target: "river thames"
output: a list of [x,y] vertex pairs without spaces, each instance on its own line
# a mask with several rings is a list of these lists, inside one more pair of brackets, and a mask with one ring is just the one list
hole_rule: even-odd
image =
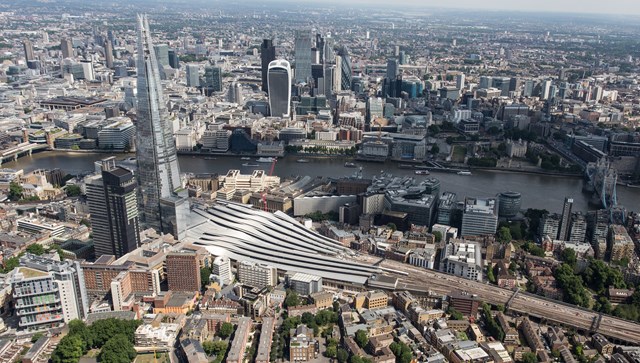
[[[475,197],[489,197],[503,191],[514,191],[522,193],[522,209],[533,208],[546,209],[553,212],[561,212],[563,197],[568,196],[574,199],[573,211],[585,211],[591,208],[588,204],[589,196],[582,193],[582,179],[573,177],[523,174],[509,172],[474,170],[471,177],[448,173],[432,172],[430,176],[438,178],[441,184],[440,190],[454,192],[461,200],[464,196]],[[102,153],[42,152],[28,156],[24,156],[15,161],[2,164],[3,168],[22,169],[27,172],[37,169],[48,169],[59,168],[68,173],[75,174],[87,173],[94,169],[94,162],[110,155]],[[273,174],[283,177],[301,175],[334,177],[351,176],[359,169],[344,167],[345,159],[336,157],[330,158],[307,158],[308,163],[297,163],[298,155],[278,159]],[[238,169],[247,174],[256,169],[269,170],[271,164],[255,162],[256,158],[252,157],[250,161],[242,160],[238,157],[227,156],[207,157],[179,156],[181,172],[200,173],[225,173],[231,169]],[[410,175],[420,179],[426,177],[417,175],[410,169],[400,169],[397,162],[377,163],[355,162],[358,167],[362,167],[363,178],[367,178],[385,171],[399,176]],[[618,186],[618,202],[629,210],[640,210],[640,189]],[[117,154],[116,158],[121,159],[135,156],[132,154]],[[259,167],[242,167],[243,163],[257,164]]]

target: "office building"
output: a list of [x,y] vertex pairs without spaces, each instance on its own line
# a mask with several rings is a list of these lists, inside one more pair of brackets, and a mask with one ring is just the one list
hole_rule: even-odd
[[[338,54],[340,57],[340,71],[341,75],[340,78],[341,90],[351,90],[352,70],[351,60],[346,47],[343,46],[339,49]],[[336,58],[336,62],[338,61]]]
[[465,74],[461,73],[456,76],[456,88],[460,90],[463,90],[465,87]]
[[[295,56],[295,79],[296,83],[307,83],[312,76],[311,71],[311,32],[307,30],[299,30],[295,32],[295,50],[294,48]],[[268,68],[272,68],[270,64]]]
[[278,282],[277,271],[275,267],[263,264],[252,263],[245,261],[239,261],[237,269],[237,279],[243,284],[259,288],[263,288],[269,286],[276,286]]
[[558,234],[556,238],[562,241],[566,241],[569,239],[570,229],[570,225],[572,213],[573,198],[565,197],[563,207],[559,228]]
[[244,101],[242,93],[242,88],[241,84],[236,82],[231,82],[229,86],[227,93],[227,101],[231,103],[235,103],[241,105],[242,105]]
[[476,295],[472,295],[465,291],[455,290],[449,294],[449,306],[453,308],[465,316],[469,317],[473,316],[474,318],[477,314],[480,303],[480,301]]
[[17,220],[17,230],[27,232],[33,234],[47,234],[52,237],[60,237],[64,234],[65,230],[64,225],[47,221],[48,220],[26,217]]
[[480,245],[476,243],[467,242],[457,239],[449,242],[441,252],[440,269],[441,271],[468,279],[479,281],[483,280],[482,258]]
[[[136,131],[137,140],[136,145],[137,174],[139,187],[139,199],[141,222],[160,231],[174,233],[175,237],[179,238],[183,237],[187,221],[186,213],[189,209],[187,198],[178,197],[176,191],[181,185],[175,142],[173,135],[170,118],[168,114],[160,80],[160,75],[146,16],[138,16],[138,56],[137,97],[138,101]],[[170,210],[171,204],[182,207],[178,210]],[[166,208],[160,208],[163,203]],[[185,199],[179,203],[178,199]]]
[[61,47],[62,57],[65,58],[72,58],[74,55],[73,45],[71,39],[66,38],[62,38],[64,39],[61,39]]
[[168,49],[169,66],[174,69],[178,69],[179,67],[179,57],[174,49],[170,49],[169,51]]
[[187,64],[186,67],[186,81],[187,87],[199,87],[200,85],[199,70],[199,66],[195,64]]
[[126,151],[130,149],[133,145],[133,140],[135,136],[135,127],[129,117],[114,117],[106,120],[110,123],[103,127],[98,133],[98,146],[100,149]]
[[286,281],[289,286],[289,288],[295,291],[300,295],[308,296],[314,293],[320,292],[323,290],[322,283],[322,277],[303,273],[296,272],[292,274],[287,274]]
[[496,198],[466,198],[463,213],[461,233],[461,236],[473,236],[492,235],[496,233],[498,222],[498,204]]
[[10,277],[12,288],[12,295],[15,305],[19,329],[24,330],[33,330],[59,327],[61,323],[67,323],[74,319],[85,319],[88,312],[88,302],[82,270],[78,261],[66,260],[62,262],[31,254],[27,254],[20,258],[20,265]]
[[386,77],[391,80],[395,80],[397,77],[399,73],[399,69],[398,60],[394,58],[387,59]]
[[261,46],[261,57],[262,89],[263,91],[268,93],[268,78],[267,76],[270,63],[275,60],[276,50],[272,39],[263,39]]
[[512,218],[517,216],[520,211],[521,205],[521,193],[510,191],[498,193],[499,207],[498,209],[499,213],[499,217],[504,218]]
[[453,214],[457,208],[457,197],[455,193],[449,192],[444,192],[440,198],[438,202],[437,215],[437,224],[447,225],[451,225],[451,218]]
[[207,66],[205,69],[205,86],[209,88],[213,92],[221,92],[223,88],[222,87],[222,71],[220,67]]
[[158,44],[153,46],[158,64],[160,67],[169,66],[169,49],[167,44]]
[[107,40],[104,42],[105,62],[105,66],[110,69],[113,69],[113,64],[114,60],[113,55],[113,47],[111,41]]
[[233,276],[231,268],[231,262],[229,258],[223,256],[219,256],[214,259],[212,263],[212,270],[211,268],[212,273],[216,278],[219,284],[223,286],[231,284],[233,280]]
[[115,166],[115,157],[110,157],[102,161],[102,170],[101,175],[88,178],[86,185],[87,200],[90,208],[93,237],[96,256],[107,255],[113,255],[119,258],[125,254],[137,248],[140,243],[140,230],[138,221],[137,190],[137,183],[132,172],[124,168]]
[[23,47],[25,55],[25,57],[26,63],[35,59],[34,56],[33,45],[30,40],[26,39],[23,42]]
[[165,264],[169,291],[186,291],[190,292],[195,291],[200,291],[201,287],[200,264],[197,254],[193,252],[180,251],[167,254]]
[[546,80],[541,83],[540,99],[542,100],[546,100],[550,98],[551,96],[551,91],[552,81],[550,80]]
[[269,95],[269,104],[271,116],[284,117],[288,118],[291,113],[291,69],[288,61],[280,59],[273,61],[269,64],[267,77],[268,81]]

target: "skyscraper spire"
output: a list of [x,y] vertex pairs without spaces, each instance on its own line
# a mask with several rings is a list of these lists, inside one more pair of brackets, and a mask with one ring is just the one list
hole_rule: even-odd
[[138,15],[137,96],[138,100],[136,130],[136,141],[137,175],[139,187],[139,200],[141,216],[141,220],[145,225],[166,232],[176,233],[176,212],[167,207],[167,199],[175,203],[178,198],[175,191],[181,186],[175,142],[161,86],[159,70],[146,15]]

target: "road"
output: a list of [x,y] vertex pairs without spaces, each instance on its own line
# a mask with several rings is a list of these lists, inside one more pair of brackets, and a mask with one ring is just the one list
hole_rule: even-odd
[[[401,262],[386,259],[378,265],[384,269],[399,271],[401,273],[388,273],[399,278],[398,289],[421,291],[429,290],[441,294],[448,294],[453,290],[460,289],[476,295],[482,300],[489,303],[505,305],[514,293],[510,290],[487,284],[466,279],[432,270],[421,269]],[[571,305],[522,293],[518,293],[510,304],[509,309],[513,311],[544,319],[548,321],[589,331],[594,321],[598,317],[598,313]],[[636,344],[640,344],[640,324],[609,316],[604,315],[597,332],[620,341]],[[370,256],[358,256],[358,260],[367,259]],[[372,261],[376,263],[379,258],[374,257]]]

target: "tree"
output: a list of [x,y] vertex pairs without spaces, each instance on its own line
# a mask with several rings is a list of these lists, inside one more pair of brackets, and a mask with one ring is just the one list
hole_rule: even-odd
[[433,145],[430,150],[430,153],[434,155],[439,153],[440,151],[440,149],[438,145],[437,144],[433,144]]
[[43,337],[45,335],[41,332],[37,332],[31,337],[31,341],[32,343],[36,343],[39,339]]
[[296,291],[291,290],[287,290],[287,294],[284,303],[285,307],[294,307],[300,305],[300,300],[299,296]]
[[487,265],[486,272],[487,270],[487,279],[492,283],[496,283],[496,278],[493,271],[493,267],[491,265]]
[[83,350],[83,341],[79,336],[75,335],[68,335],[61,339],[61,340],[52,354],[51,358],[53,363],[70,363],[77,362],[84,353]]
[[336,358],[337,356],[337,352],[338,350],[336,345],[329,345],[326,349],[324,355],[329,358]]
[[355,340],[359,347],[364,349],[368,343],[368,338],[366,330],[365,330],[359,329],[361,330],[356,331],[355,338]]
[[443,237],[441,232],[439,231],[433,231],[432,234],[433,234],[435,238],[435,242],[438,243],[441,241],[442,241],[442,237]]
[[17,201],[23,198],[23,194],[24,190],[22,186],[19,183],[15,182],[11,182],[9,188],[9,194],[8,196],[11,201]]
[[217,357],[221,353],[225,353],[227,349],[228,345],[228,342],[224,341],[206,341],[202,343],[203,350],[204,349],[206,354],[209,355],[214,355],[214,353]]
[[385,226],[390,229],[394,232],[397,230],[397,227],[395,223],[389,223]]
[[231,335],[234,331],[234,327],[232,323],[225,322],[221,324],[220,331],[219,330],[218,334],[221,338],[225,339],[231,336]]
[[26,252],[34,254],[39,256],[44,254],[45,252],[45,250],[43,246],[37,243],[35,243],[30,245],[26,248]]
[[210,278],[211,272],[212,274],[211,268],[207,267],[202,267],[200,270],[201,281],[202,287],[209,285],[211,281]]
[[510,227],[501,227],[498,232],[497,234],[497,238],[500,243],[507,243],[511,242],[512,238],[511,232],[509,228]]
[[577,259],[575,251],[571,248],[566,248],[562,251],[561,256],[561,260],[568,264],[572,267],[575,268],[577,261]]
[[522,362],[525,363],[537,363],[538,361],[536,354],[531,352],[524,352],[522,356]]
[[81,188],[77,185],[71,184],[73,185],[69,185],[65,188],[67,196],[72,197],[76,197],[81,195]]
[[450,314],[450,319],[453,320],[463,320],[464,318],[463,314],[458,311],[453,307],[450,305],[447,310],[447,313]]
[[338,348],[337,350],[337,354],[336,356],[339,363],[346,363],[348,360],[348,353],[345,349],[341,348]]
[[128,363],[133,361],[136,356],[136,351],[132,343],[125,334],[116,334],[105,343],[98,356],[101,362],[120,363]]

